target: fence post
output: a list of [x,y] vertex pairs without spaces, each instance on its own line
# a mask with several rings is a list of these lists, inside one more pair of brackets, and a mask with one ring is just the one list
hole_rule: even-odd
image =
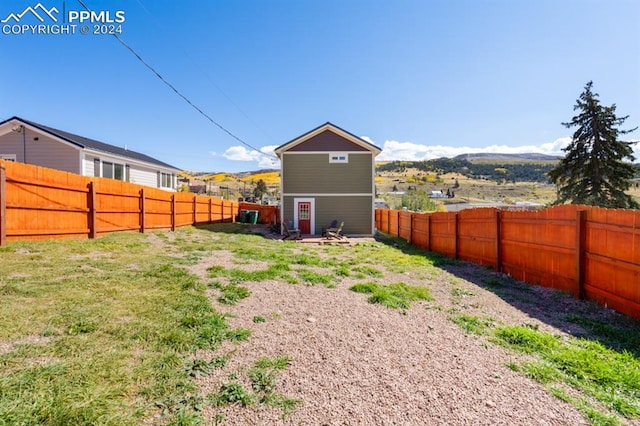
[[171,231],[175,231],[176,227],[176,205],[175,194],[171,194]]
[[459,250],[458,237],[459,229],[458,231],[459,221],[458,214],[456,211],[454,214],[454,259],[458,259],[459,257]]
[[0,164],[0,246],[6,244],[6,170],[4,164]]
[[192,225],[195,225],[197,222],[197,197],[195,194],[193,197],[193,221]]
[[410,229],[408,241],[409,244],[412,244],[412,238],[414,223],[414,214],[416,213],[411,213],[410,218]]
[[146,220],[145,213],[146,215],[145,196],[145,192],[143,187],[141,190],[140,188],[140,231],[141,233],[145,233],[145,224]]
[[391,234],[391,226],[390,228],[391,222],[391,212],[390,209],[387,213],[387,220],[386,233]]
[[95,182],[92,181],[88,183],[88,198],[87,202],[89,211],[88,214],[89,234],[89,238],[94,239],[96,238],[97,234],[96,224],[97,220],[96,203],[96,197]]
[[496,227],[496,241],[495,245],[496,253],[496,272],[502,272],[502,256],[501,233],[501,211],[496,209],[495,213]]
[[427,216],[427,232],[426,245],[426,249],[427,251],[431,251],[431,216],[430,212]]
[[585,263],[585,250],[586,234],[585,230],[586,226],[586,210],[576,210],[576,247],[575,256],[576,272],[575,270],[577,298],[584,299]]
[[235,202],[231,202],[230,208],[230,212],[232,224],[236,222],[236,217],[237,213],[235,207],[234,209]]
[[212,222],[212,199],[213,198],[209,197],[208,208],[208,223],[211,224]]

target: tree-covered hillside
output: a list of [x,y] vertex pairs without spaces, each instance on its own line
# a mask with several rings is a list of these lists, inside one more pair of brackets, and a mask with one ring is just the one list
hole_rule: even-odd
[[547,174],[555,165],[551,163],[521,162],[503,162],[490,163],[486,162],[478,163],[471,162],[464,159],[454,158],[441,158],[425,161],[395,161],[375,166],[379,172],[402,172],[408,169],[412,168],[427,172],[440,174],[451,173],[458,173],[471,178],[493,180],[497,182],[538,182],[545,183],[549,181]]

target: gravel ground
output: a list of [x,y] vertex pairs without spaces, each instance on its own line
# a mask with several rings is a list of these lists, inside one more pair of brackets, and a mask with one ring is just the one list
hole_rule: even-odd
[[[491,276],[491,272],[477,266],[462,263],[450,266],[435,278],[424,279],[420,273],[409,272],[401,274],[385,273],[385,280],[429,287],[435,301],[416,303],[404,315],[401,311],[367,303],[366,296],[347,290],[354,283],[346,279],[336,287],[293,285],[276,281],[243,284],[251,290],[251,296],[234,306],[220,305],[216,300],[218,290],[211,290],[211,300],[218,310],[229,314],[228,322],[233,326],[252,329],[252,334],[247,342],[227,342],[215,353],[198,353],[199,358],[232,354],[226,366],[198,379],[199,388],[204,393],[216,392],[234,374],[250,389],[245,372],[261,357],[290,356],[290,366],[279,373],[276,391],[288,397],[302,400],[294,412],[283,419],[281,408],[232,405],[204,409],[207,424],[215,424],[216,416],[223,415],[225,425],[577,425],[589,423],[575,408],[548,394],[542,386],[505,366],[506,362],[518,360],[519,355],[488,342],[485,337],[469,335],[448,319],[448,309],[455,308],[471,315],[487,315],[504,324],[537,324],[541,329],[561,333],[566,332],[549,311],[563,314],[572,307],[573,300],[552,290],[528,286],[527,295],[537,303],[520,303],[480,287],[480,277]],[[190,270],[203,276],[209,265],[231,266],[233,256],[218,252],[214,258],[204,259]],[[265,323],[253,323],[253,316],[264,316]]]

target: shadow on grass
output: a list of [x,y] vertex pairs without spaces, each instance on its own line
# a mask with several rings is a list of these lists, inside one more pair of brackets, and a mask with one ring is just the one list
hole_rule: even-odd
[[640,322],[590,301],[576,299],[569,293],[519,281],[486,267],[445,257],[439,253],[429,252],[411,245],[399,238],[381,234],[375,238],[380,243],[394,247],[406,254],[423,256],[431,260],[435,266],[440,268],[483,289],[493,293],[509,304],[532,317],[574,336],[595,340],[616,351],[627,351],[640,361]]
[[218,222],[220,223],[194,225],[193,227],[196,229],[219,233],[238,234],[244,234],[261,235],[271,239],[279,239],[282,237],[279,233],[279,226],[275,229],[273,225],[261,224],[251,224],[235,222]]

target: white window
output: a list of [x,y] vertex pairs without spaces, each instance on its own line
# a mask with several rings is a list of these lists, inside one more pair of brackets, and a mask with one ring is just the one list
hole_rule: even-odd
[[102,170],[101,177],[114,179],[124,181],[126,180],[125,165],[106,161],[101,161]]
[[16,162],[16,155],[14,154],[0,154],[0,159],[3,160]]
[[160,176],[160,187],[165,188],[173,188],[173,174],[165,173],[161,173]]
[[344,153],[330,153],[329,156],[329,162],[332,163],[348,163],[348,154]]

